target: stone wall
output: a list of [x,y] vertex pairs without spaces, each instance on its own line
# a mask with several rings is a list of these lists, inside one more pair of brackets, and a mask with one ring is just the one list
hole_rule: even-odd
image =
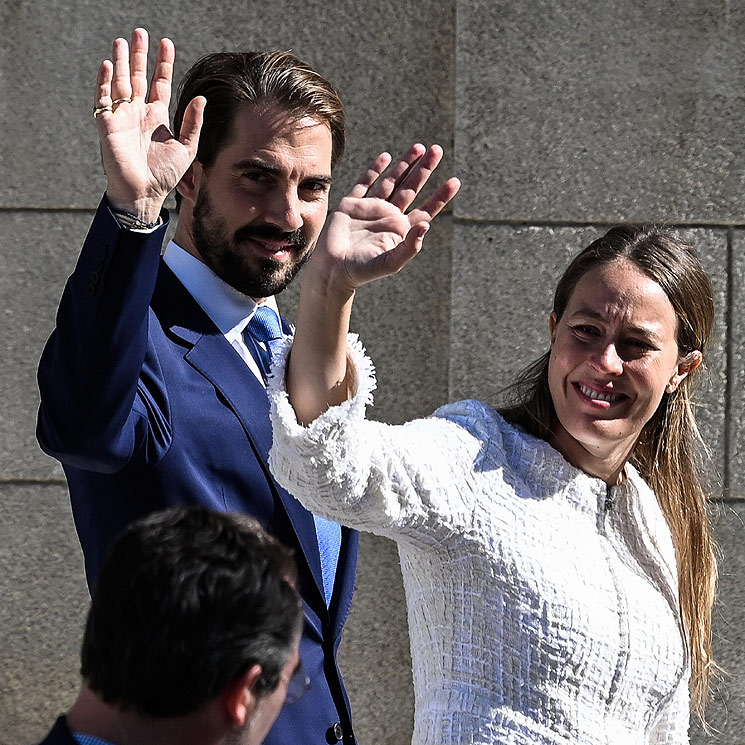
[[[745,5],[704,0],[469,0],[421,0],[415,3],[360,0],[156,4],[77,0],[57,4],[36,0],[0,0],[0,230],[4,270],[0,276],[4,325],[0,363],[0,738],[0,745],[32,744],[70,703],[77,686],[78,644],[88,597],[61,469],[35,446],[36,367],[66,276],[71,270],[104,184],[91,112],[95,73],[113,38],[143,24],[155,39],[168,34],[177,44],[177,76],[202,53],[224,49],[287,48],[305,58],[340,87],[350,116],[349,148],[336,176],[336,199],[379,150],[403,151],[411,141],[438,142],[447,150],[442,172],[460,176],[464,186],[450,213],[440,217],[427,239],[427,249],[405,273],[361,292],[353,321],[377,364],[379,383],[374,417],[395,422],[426,414],[450,397],[492,398],[520,367],[545,348],[551,288],[569,256],[613,222],[654,221],[672,224],[696,243],[715,283],[719,325],[698,412],[713,453],[708,468],[714,494],[723,571],[716,626],[719,660],[729,673],[709,713],[719,740],[709,740],[696,728],[693,742],[739,743],[745,720],[745,633],[742,629],[745,564],[743,516],[745,336],[737,320],[745,315],[745,203],[741,199],[745,177],[744,127]],[[356,598],[341,652],[361,742],[403,744],[410,738],[413,709],[403,595],[394,544],[364,536]],[[280,299],[284,314],[294,315],[297,286]]]

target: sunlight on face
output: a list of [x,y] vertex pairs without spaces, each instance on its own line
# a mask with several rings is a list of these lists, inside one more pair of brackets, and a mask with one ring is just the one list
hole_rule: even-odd
[[682,381],[677,342],[677,316],[663,289],[628,261],[619,261],[598,266],[587,272],[578,282],[560,319],[552,315],[551,324],[552,345],[548,372],[549,386],[558,420],[553,444],[575,465],[598,476],[598,461],[622,464],[628,456],[645,424],[655,412],[668,386],[677,385]]

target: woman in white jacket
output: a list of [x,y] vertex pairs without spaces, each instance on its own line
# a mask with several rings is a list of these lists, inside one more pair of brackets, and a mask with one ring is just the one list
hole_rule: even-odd
[[714,316],[711,284],[691,248],[674,235],[653,229],[614,228],[576,257],[559,282],[550,319],[550,350],[520,380],[513,403],[499,412],[484,402],[465,401],[445,406],[426,419],[396,427],[364,419],[375,383],[372,365],[348,327],[353,296],[361,285],[401,269],[419,250],[430,221],[458,190],[452,178],[418,209],[406,212],[440,158],[440,148],[416,146],[386,176],[387,154],[378,158],[329,220],[304,277],[297,328],[289,357],[286,348],[270,385],[274,423],[271,467],[277,479],[311,510],[348,525],[392,538],[398,543],[407,598],[416,703],[414,742],[418,745],[620,743],[687,743],[690,700],[703,712],[712,663],[710,626],[716,571],[705,497],[692,462],[696,429],[690,402],[690,382],[702,361]]

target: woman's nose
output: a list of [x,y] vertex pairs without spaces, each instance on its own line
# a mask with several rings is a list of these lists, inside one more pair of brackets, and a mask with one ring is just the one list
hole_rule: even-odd
[[592,361],[593,365],[600,371],[613,374],[621,374],[623,371],[623,361],[618,352],[615,343],[608,343],[602,345],[597,351]]

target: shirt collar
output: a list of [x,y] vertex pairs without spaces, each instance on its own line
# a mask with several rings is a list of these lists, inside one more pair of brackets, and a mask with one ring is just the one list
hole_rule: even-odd
[[[168,244],[163,255],[164,261],[223,334],[228,334],[232,331],[241,333],[258,306],[255,301],[224,282],[208,266],[171,240]],[[273,309],[279,315],[275,297],[266,298],[264,305]]]
[[72,732],[73,737],[79,745],[113,745],[110,741],[94,736],[79,732]]

